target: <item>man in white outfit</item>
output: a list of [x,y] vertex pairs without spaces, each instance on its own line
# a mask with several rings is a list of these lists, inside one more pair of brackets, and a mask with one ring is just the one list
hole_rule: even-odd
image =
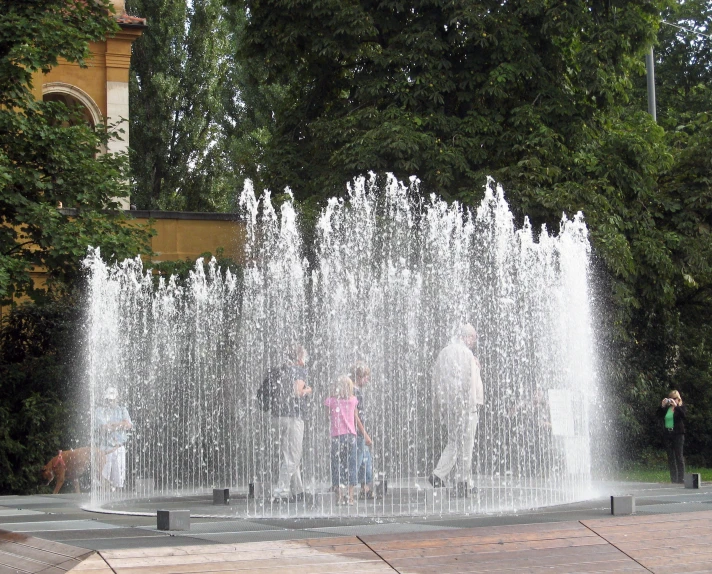
[[118,404],[118,393],[115,387],[108,387],[105,393],[105,404],[97,408],[95,418],[95,424],[99,434],[100,445],[105,461],[102,470],[102,478],[109,483],[111,490],[120,489],[124,487],[126,468],[126,453],[125,444],[133,425],[126,407]]
[[435,467],[430,481],[433,486],[441,487],[453,481],[459,490],[465,495],[472,487],[472,455],[479,416],[479,410],[484,403],[484,392],[480,372],[480,363],[473,353],[477,340],[477,333],[471,324],[463,324],[451,342],[439,354],[433,367],[433,388],[440,415],[447,428],[448,441]]

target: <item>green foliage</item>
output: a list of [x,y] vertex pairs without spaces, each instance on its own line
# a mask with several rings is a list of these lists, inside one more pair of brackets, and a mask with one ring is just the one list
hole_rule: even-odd
[[501,183],[523,180],[541,186],[556,183],[557,175],[566,175],[566,156],[576,150],[586,132],[597,127],[601,111],[624,99],[642,47],[654,40],[656,15],[663,2],[633,1],[523,1],[411,2],[407,6],[393,0],[375,3],[335,0],[316,2],[244,2],[248,15],[242,53],[263,72],[252,80],[282,87],[285,93],[274,109],[274,127],[263,157],[266,183],[276,191],[289,184],[299,198],[342,193],[344,182],[367,171],[393,171],[398,177],[419,176],[425,189],[473,203],[487,174],[512,175]]
[[[246,179],[250,179],[258,192],[266,187],[262,172],[261,162],[270,139],[274,124],[273,111],[284,97],[285,87],[280,83],[266,84],[266,69],[257,61],[244,59],[240,53],[240,46],[245,33],[247,19],[244,9],[237,5],[227,5],[224,14],[228,42],[225,71],[222,93],[222,113],[221,124],[224,135],[224,155],[227,171],[226,182],[234,194],[242,190]],[[282,189],[273,189],[276,194]]]
[[[167,279],[174,275],[180,281],[184,281],[188,278],[190,273],[195,270],[196,264],[196,260],[186,259],[185,260],[165,261],[150,264],[150,268],[153,270],[156,281],[162,277]],[[242,267],[232,259],[224,256],[224,249],[220,247],[216,249],[215,259],[218,266],[223,274],[229,269],[231,273],[239,278],[242,276]],[[203,268],[206,275],[208,271],[208,266],[214,255],[210,252],[205,252],[199,256],[203,261]]]
[[[659,445],[655,406],[670,388],[679,388],[690,408],[689,452],[708,454],[712,429],[707,421],[712,399],[712,382],[709,371],[711,240],[712,123],[710,26],[712,10],[705,0],[669,1],[465,1],[361,2],[349,0],[285,1],[232,0],[246,15],[239,56],[246,85],[269,87],[271,114],[261,146],[261,183],[277,192],[289,185],[309,213],[327,196],[343,193],[345,181],[368,170],[394,172],[401,178],[418,175],[422,190],[476,205],[485,174],[502,183],[515,213],[555,229],[562,213],[584,212],[596,255],[598,305],[604,315],[601,365],[621,429],[631,456],[644,445]],[[656,40],[659,126],[647,113],[643,55]]]
[[[49,291],[63,289],[77,278],[80,260],[89,244],[106,246],[104,252],[119,258],[150,251],[149,229],[127,225],[122,212],[102,210],[117,207],[112,198],[126,195],[125,176],[125,158],[109,154],[97,155],[97,151],[115,134],[100,126],[94,129],[84,123],[76,112],[57,102],[35,101],[32,92],[32,74],[39,71],[46,72],[57,64],[59,58],[83,64],[88,55],[88,42],[102,40],[117,29],[106,2],[85,2],[81,0],[18,0],[7,4],[0,19],[0,220],[0,305],[25,293],[39,300]],[[30,271],[45,268],[49,278],[45,286],[33,285]],[[59,203],[74,210],[71,217],[57,209]]]
[[78,446],[72,439],[72,426],[79,402],[77,395],[78,381],[73,367],[77,362],[74,346],[81,316],[80,307],[70,300],[39,305],[28,304],[13,309],[9,316],[4,317],[0,331],[0,494],[22,494],[46,491],[40,470],[60,450]]
[[230,72],[226,56],[227,36],[220,0],[129,0],[126,4],[129,11],[148,19],[149,27],[134,44],[130,79],[131,135],[131,166],[134,185],[132,200],[139,209],[153,209],[203,211],[228,211],[234,191],[224,159],[224,134],[222,130],[224,85]]
[[[567,0],[461,1],[365,2],[353,0],[232,0],[223,9],[217,0],[129,0],[130,11],[149,19],[149,29],[135,45],[131,82],[134,200],[141,208],[228,210],[232,195],[247,177],[277,193],[291,186],[307,219],[312,218],[325,197],[343,193],[346,180],[370,170],[420,176],[423,191],[476,205],[486,174],[503,183],[516,215],[555,229],[562,214],[584,211],[595,250],[601,323],[615,328],[602,342],[602,369],[631,458],[645,446],[661,448],[654,408],[670,388],[679,388],[689,407],[686,452],[707,464],[712,440],[711,310],[712,150],[712,66],[709,36],[712,11],[705,0]],[[23,225],[35,251],[19,250],[17,228],[0,227],[0,294],[28,292],[31,265],[47,265],[58,285],[71,279],[88,242],[122,257],[141,247],[133,231],[98,213],[120,190],[124,167],[116,157],[93,158],[104,132],[92,133],[60,105],[28,100],[30,72],[54,65],[57,56],[82,61],[88,39],[101,37],[113,24],[100,7],[70,0],[34,2],[16,1],[0,23],[0,216]],[[656,39],[659,126],[646,114],[643,54]],[[156,274],[187,274],[193,262],[159,263]],[[80,212],[71,220],[54,209],[58,200]],[[31,420],[39,411],[31,400],[24,411]]]
[[[643,261],[654,263],[653,268],[642,268],[633,290],[645,297],[638,300],[639,305],[629,310],[630,319],[625,328],[632,335],[625,363],[631,375],[620,388],[620,394],[629,411],[625,428],[632,431],[633,447],[648,444],[660,445],[659,422],[652,417],[651,409],[670,389],[677,388],[682,393],[688,408],[686,452],[701,464],[709,464],[712,442],[712,424],[709,417],[712,407],[712,373],[710,369],[712,302],[711,298],[712,248],[712,163],[709,151],[712,145],[712,93],[708,88],[712,73],[712,62],[710,58],[712,13],[708,2],[689,0],[671,6],[662,16],[666,24],[661,25],[656,48],[656,79],[659,122],[665,129],[663,141],[671,160],[658,175],[652,187],[654,202],[648,205],[658,234],[645,246],[648,257]],[[644,106],[645,92],[644,77],[635,82],[632,101]]]
[[712,41],[710,37],[712,17],[712,5],[706,0],[686,0],[682,2],[674,2],[662,15],[662,19],[665,23],[661,25],[658,35],[658,44],[655,48],[656,62],[655,68],[658,111],[658,120],[669,130],[676,130],[681,115],[710,112],[710,87],[712,80]]

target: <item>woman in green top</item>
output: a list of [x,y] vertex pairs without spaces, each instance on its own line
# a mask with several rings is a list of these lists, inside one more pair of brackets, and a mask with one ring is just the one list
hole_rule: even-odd
[[685,420],[686,408],[683,403],[680,393],[675,389],[667,397],[663,399],[661,405],[657,411],[657,416],[663,419],[664,423],[663,428],[664,440],[667,452],[671,481],[674,483],[683,483],[685,470],[683,452],[685,428],[684,422]]

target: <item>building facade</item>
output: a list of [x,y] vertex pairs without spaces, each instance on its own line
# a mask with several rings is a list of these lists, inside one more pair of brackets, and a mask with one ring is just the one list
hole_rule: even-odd
[[[71,107],[78,107],[82,110],[85,120],[93,126],[100,125],[112,126],[116,130],[122,130],[121,139],[113,139],[109,141],[106,152],[123,152],[129,149],[129,72],[133,42],[140,37],[146,27],[146,19],[127,15],[123,0],[114,0],[115,17],[120,29],[117,33],[103,41],[90,44],[91,56],[88,60],[86,69],[74,63],[62,61],[47,74],[37,73],[33,79],[34,95],[36,99],[61,101]],[[130,198],[118,198],[122,208],[129,209]]]

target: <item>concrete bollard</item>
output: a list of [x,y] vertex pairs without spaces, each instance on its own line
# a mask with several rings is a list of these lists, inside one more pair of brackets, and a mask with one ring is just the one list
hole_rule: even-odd
[[699,489],[701,486],[701,475],[698,473],[686,473],[684,476],[684,487],[687,489]]
[[255,482],[249,483],[248,498],[251,499],[265,499],[271,497],[271,488],[269,484],[262,482]]
[[388,483],[385,472],[380,472],[376,475],[374,483],[374,493],[378,498],[383,498],[387,495],[388,489]]
[[625,495],[621,496],[611,496],[611,515],[630,515],[635,513],[635,498],[631,495]]
[[213,489],[213,505],[229,505],[230,493],[229,489]]
[[167,531],[185,531],[190,530],[190,510],[157,510],[157,529]]

